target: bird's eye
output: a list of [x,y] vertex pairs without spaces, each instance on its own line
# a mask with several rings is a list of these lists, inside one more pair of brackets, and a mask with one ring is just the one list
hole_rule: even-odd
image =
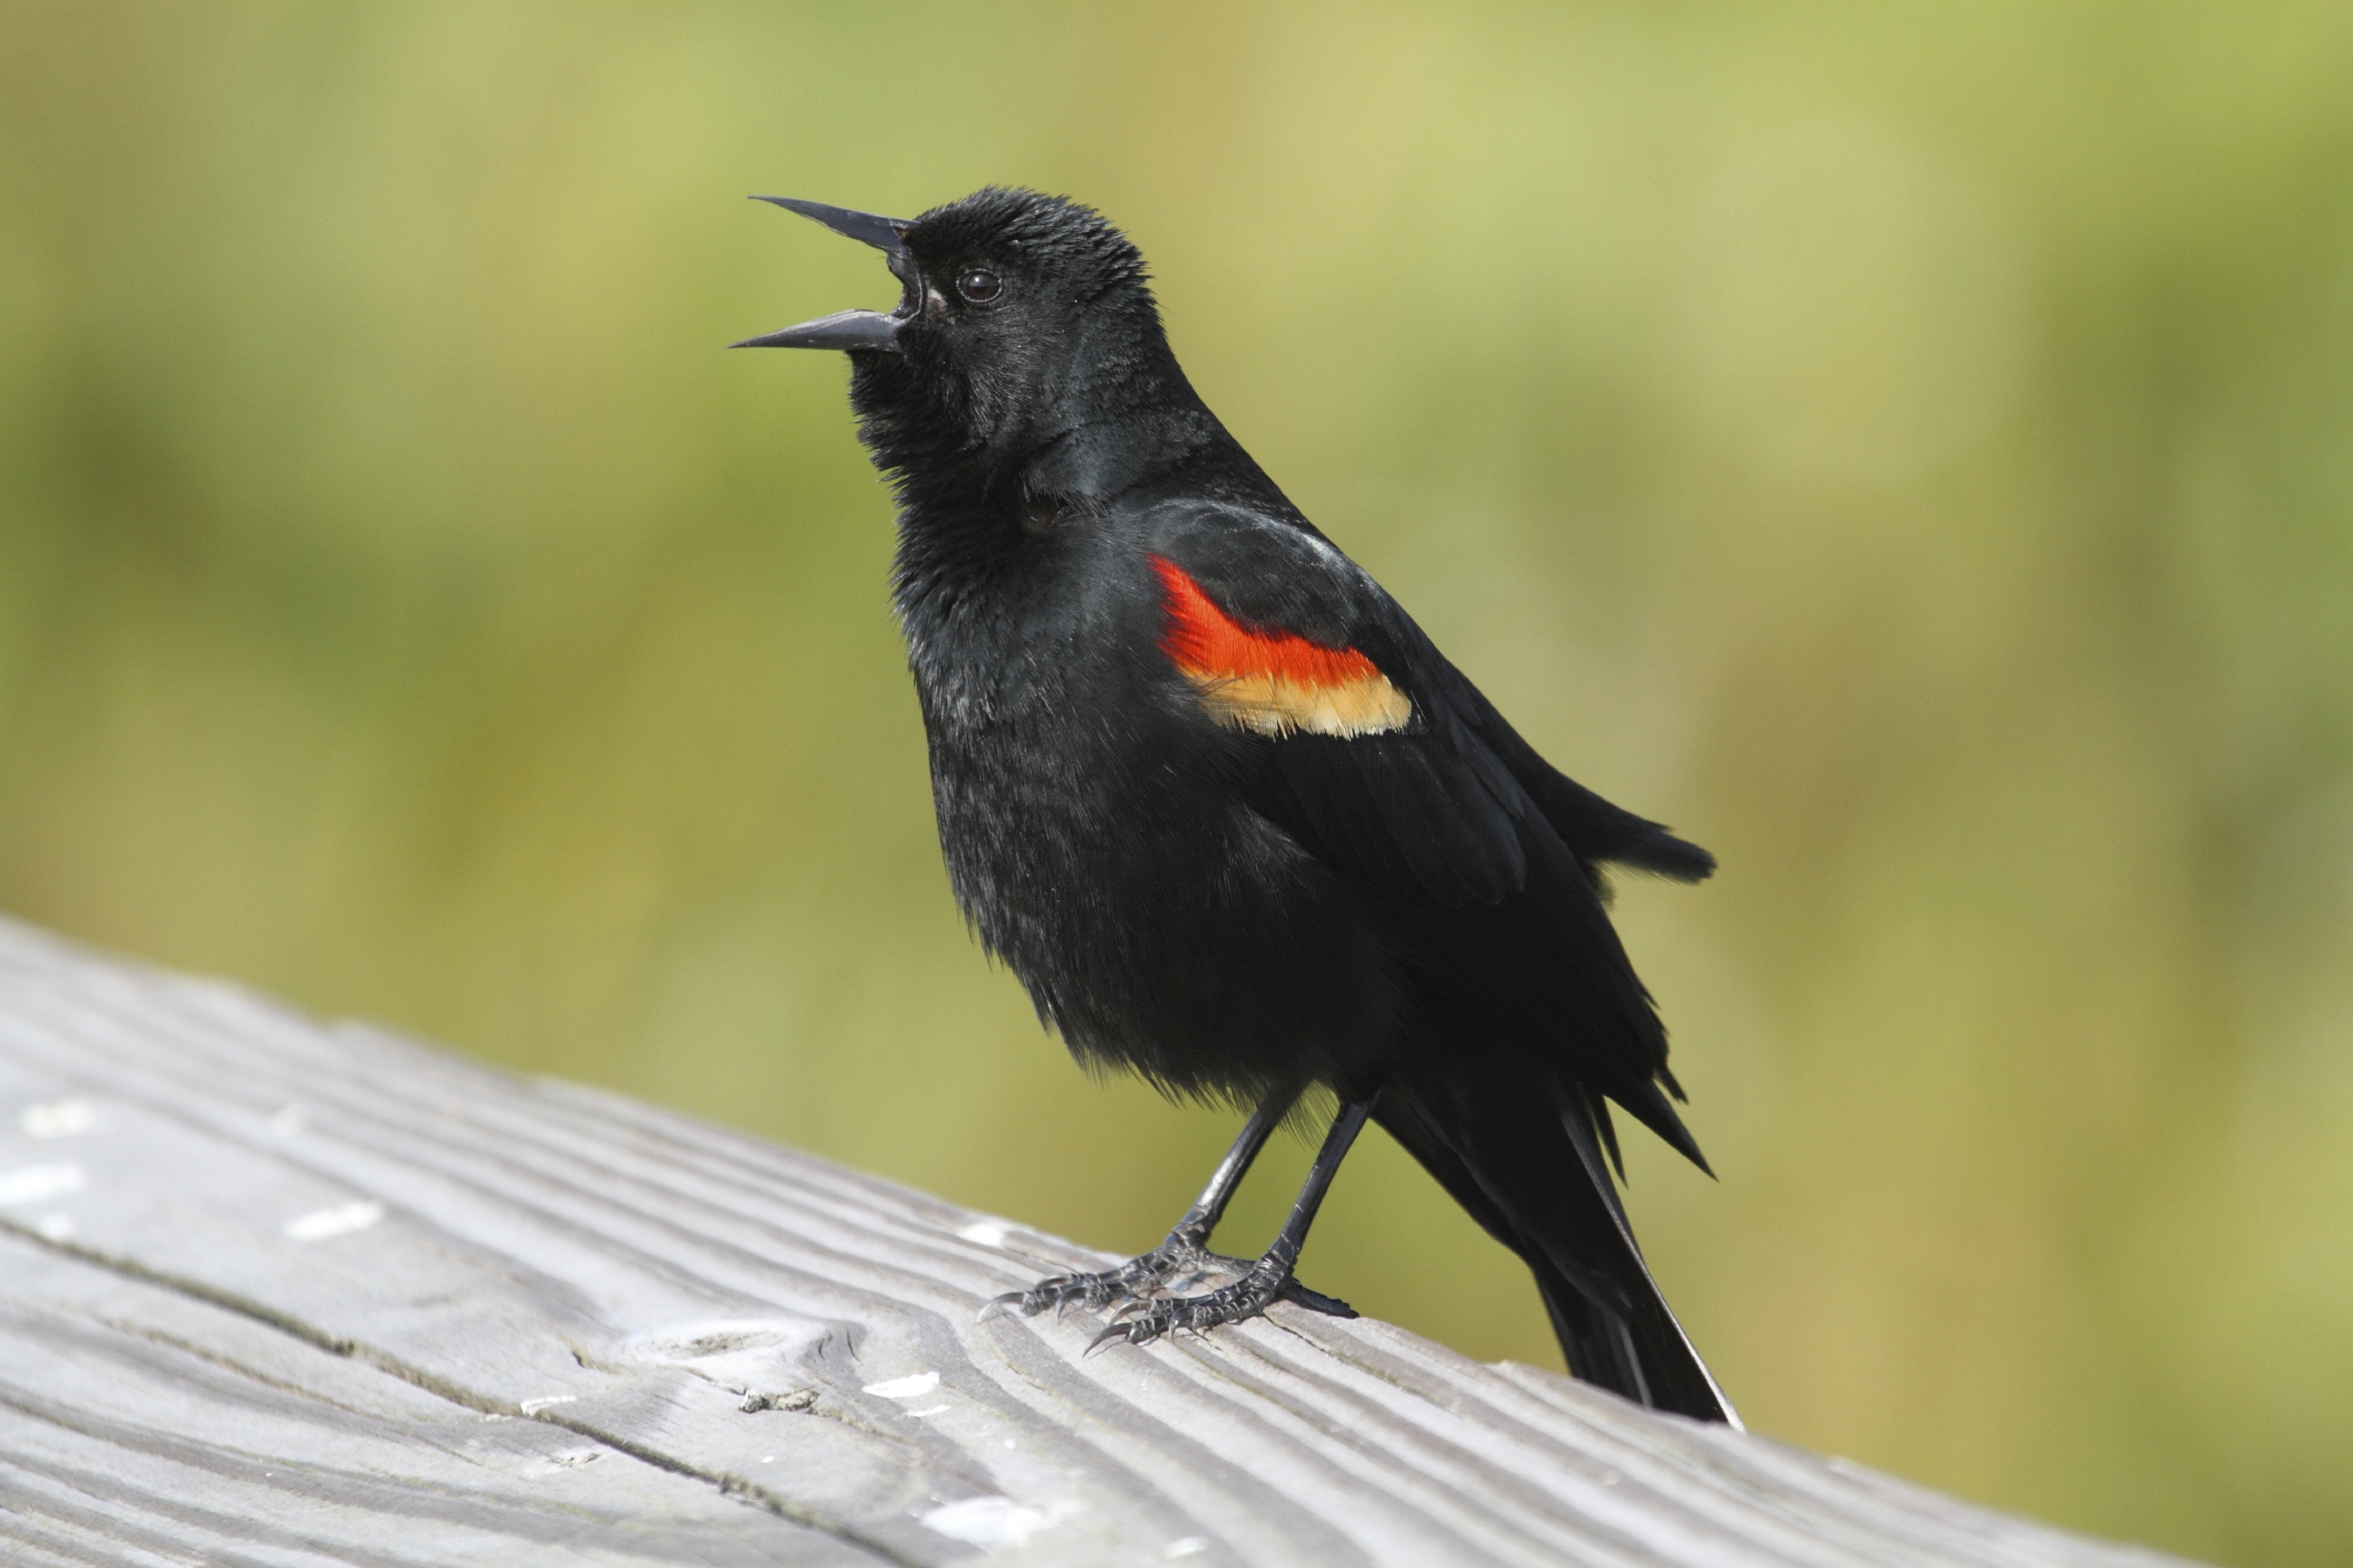
[[1001,279],[994,272],[980,268],[970,268],[962,273],[956,280],[957,289],[964,299],[971,302],[983,303],[992,300],[1001,294],[1003,287]]

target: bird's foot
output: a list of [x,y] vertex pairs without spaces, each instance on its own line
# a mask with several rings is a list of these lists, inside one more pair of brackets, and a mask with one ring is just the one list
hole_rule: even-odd
[[1130,1301],[1088,1345],[1089,1352],[1115,1339],[1142,1346],[1179,1329],[1205,1333],[1208,1329],[1261,1316],[1274,1301],[1286,1300],[1315,1312],[1349,1319],[1357,1315],[1347,1303],[1310,1289],[1296,1280],[1288,1268],[1264,1258],[1249,1265],[1238,1259],[1214,1258],[1238,1276],[1233,1283],[1197,1297],[1161,1296]]
[[[982,1307],[983,1317],[1011,1310],[1033,1318],[1051,1309],[1058,1317],[1075,1305],[1092,1312],[1127,1303],[1112,1329],[1093,1342],[1119,1336],[1141,1345],[1176,1327],[1199,1330],[1258,1315],[1273,1300],[1287,1300],[1313,1311],[1340,1317],[1357,1315],[1345,1302],[1313,1290],[1268,1259],[1248,1260],[1211,1252],[1194,1238],[1174,1234],[1158,1247],[1114,1268],[1099,1272],[1050,1277],[1028,1289],[997,1297]],[[1166,1292],[1217,1276],[1231,1278],[1235,1283],[1198,1297],[1170,1296]],[[1171,1313],[1170,1321],[1159,1323],[1155,1314]]]
[[983,1307],[983,1316],[1010,1308],[1032,1318],[1050,1309],[1059,1316],[1074,1305],[1095,1312],[1119,1302],[1141,1300],[1155,1294],[1170,1282],[1185,1282],[1215,1272],[1240,1272],[1250,1266],[1207,1251],[1198,1241],[1173,1235],[1155,1248],[1110,1270],[1050,1277],[1026,1289],[997,1297]]

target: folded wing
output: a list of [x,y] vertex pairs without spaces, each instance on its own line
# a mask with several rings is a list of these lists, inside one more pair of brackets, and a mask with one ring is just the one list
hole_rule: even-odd
[[1546,764],[1375,582],[1303,522],[1199,501],[1168,504],[1146,516],[1146,548],[1164,610],[1160,646],[1212,721],[1261,739],[1254,765],[1240,782],[1252,805],[1343,874],[1383,896],[1417,952],[1432,955],[1465,1027],[1542,1047],[1704,1165],[1666,1095],[1665,1035],[1605,911],[1599,866],[1614,860],[1692,878],[1713,867],[1705,853],[1583,789]]

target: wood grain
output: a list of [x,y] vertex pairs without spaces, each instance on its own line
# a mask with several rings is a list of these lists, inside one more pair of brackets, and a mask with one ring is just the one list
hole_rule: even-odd
[[1652,1415],[1539,1369],[1477,1363],[1381,1322],[1325,1320],[1292,1310],[1204,1338],[1081,1356],[1096,1323],[976,1317],[988,1297],[1099,1258],[1068,1243],[751,1139],[572,1085],[517,1079],[358,1025],[324,1026],[228,985],[143,970],[0,921],[0,1561],[35,1564],[942,1563],[986,1556],[1029,1564],[1855,1564],[2142,1565],[2171,1561],[2008,1518],[1763,1438]]

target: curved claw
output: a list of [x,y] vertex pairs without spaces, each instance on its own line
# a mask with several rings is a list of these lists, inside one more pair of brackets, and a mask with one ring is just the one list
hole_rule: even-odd
[[1287,1283],[1276,1298],[1311,1311],[1345,1319],[1356,1319],[1359,1314],[1345,1300],[1324,1295],[1303,1285],[1293,1279]]
[[1093,1336],[1082,1352],[1082,1355],[1092,1354],[1096,1350],[1111,1341],[1130,1338],[1131,1325],[1115,1322]]

